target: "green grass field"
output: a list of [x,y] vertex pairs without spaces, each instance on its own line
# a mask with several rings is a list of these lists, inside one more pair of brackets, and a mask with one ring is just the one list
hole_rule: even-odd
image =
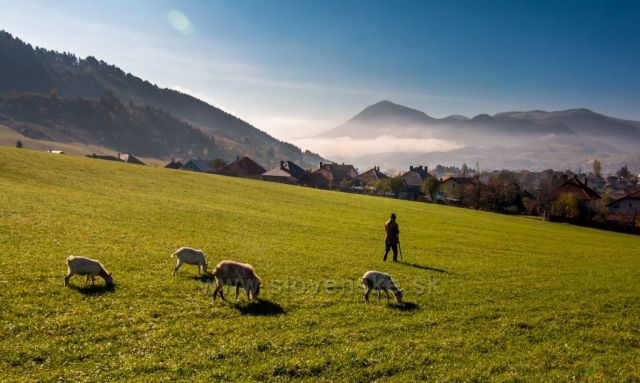
[[[240,179],[153,168],[0,147],[0,381],[321,381],[369,382],[374,381],[640,381],[640,237],[429,204],[340,193]],[[203,248],[211,265],[225,258],[253,263],[264,284],[259,301],[248,305],[244,296],[237,302],[212,301],[210,281],[198,276],[194,266],[184,266],[177,277],[170,276],[176,260],[169,255],[181,245]],[[405,290],[406,305],[387,304],[385,298],[366,306],[357,279],[370,268],[388,272]],[[70,254],[98,258],[114,276],[115,289],[104,289],[102,279],[91,288],[78,276],[64,289],[65,259]],[[383,225],[390,212],[397,212],[405,263],[382,263]]]

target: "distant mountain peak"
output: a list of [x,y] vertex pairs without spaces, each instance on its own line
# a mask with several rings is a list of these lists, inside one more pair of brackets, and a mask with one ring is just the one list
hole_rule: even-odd
[[376,103],[371,105],[370,107],[381,106],[389,105],[398,106],[402,106],[391,101],[387,100],[382,100]]
[[600,114],[586,108],[577,108],[575,109],[571,109],[564,111],[568,114],[580,115],[593,116],[600,116]]
[[475,116],[469,121],[480,122],[493,122],[494,120],[494,118],[488,114],[479,114]]
[[462,121],[466,121],[470,119],[466,116],[458,114],[452,114],[443,119],[444,120]]
[[388,100],[383,100],[367,107],[351,119],[348,122],[356,122],[360,120],[389,119],[412,120],[434,120],[433,118],[425,114],[424,112],[401,105],[392,102]]

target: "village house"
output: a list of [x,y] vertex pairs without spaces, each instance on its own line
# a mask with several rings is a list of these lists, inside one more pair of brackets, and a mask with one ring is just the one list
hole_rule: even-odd
[[144,163],[130,153],[117,153],[117,158],[123,162],[133,164],[141,165],[145,165]]
[[262,166],[258,164],[249,157],[245,155],[246,156],[238,156],[235,161],[223,167],[218,173],[224,175],[231,176],[235,176],[244,178],[261,179],[263,173],[267,172]]
[[262,180],[266,181],[277,182],[295,185],[305,185],[310,184],[310,178],[305,170],[291,161],[280,161],[279,165],[269,170],[262,174]]
[[424,194],[421,190],[422,185],[429,177],[433,177],[428,173],[428,166],[410,166],[409,171],[405,173],[400,176],[404,183],[404,190],[399,193],[399,198],[412,199],[416,199]]
[[465,186],[474,184],[474,179],[470,177],[452,177],[447,177],[441,180],[438,186],[436,193],[436,200],[445,202],[450,203],[461,203],[462,199],[463,199],[464,189]]
[[379,166],[374,166],[374,167],[360,174],[355,178],[355,182],[356,186],[366,189],[371,189],[376,183],[384,180],[389,178],[387,175],[381,172]]
[[638,185],[638,177],[630,174],[624,177],[617,175],[610,175],[606,177],[606,183],[604,189],[605,194],[611,199],[618,199],[623,197],[640,189],[640,185]]
[[594,174],[588,174],[590,175],[585,175],[584,182],[589,185],[590,188],[598,193],[602,193],[605,189],[606,181],[602,176],[597,176]]
[[[551,212],[551,216],[562,216],[562,214],[555,212],[553,206],[559,202],[562,196],[571,195],[574,197],[577,202],[577,207],[579,210],[579,215],[573,218],[580,220],[580,221],[589,220],[593,212],[598,210],[597,208],[597,204],[601,199],[600,195],[592,189],[588,187],[586,183],[581,182],[577,176],[573,175],[562,183],[553,191],[551,200],[553,201]],[[562,207],[560,207],[560,211],[562,211]]]
[[555,189],[554,194],[554,199],[556,199],[560,196],[564,194],[573,194],[579,202],[583,202],[589,204],[601,198],[598,193],[593,190],[587,186],[587,184],[580,181],[577,176],[574,175],[565,181]]
[[613,222],[626,225],[631,225],[640,226],[640,191],[636,191],[610,203],[607,206],[608,210],[607,221]]
[[185,170],[190,171],[208,173],[214,173],[217,171],[213,167],[213,160],[209,159],[189,159],[185,164],[180,167],[181,170]]
[[181,161],[172,159],[171,162],[166,165],[165,164],[165,168],[172,169],[179,169],[184,165]]
[[331,163],[327,164],[320,162],[320,167],[311,174],[311,181],[314,186],[320,188],[333,188],[338,187],[343,183],[347,183],[350,187],[353,186],[355,180],[358,175],[357,171],[353,165],[345,164],[344,163],[340,164]]

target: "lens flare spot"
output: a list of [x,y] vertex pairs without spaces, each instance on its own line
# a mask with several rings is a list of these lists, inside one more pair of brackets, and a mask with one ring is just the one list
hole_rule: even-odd
[[194,28],[189,18],[183,13],[177,10],[170,10],[168,13],[168,20],[171,26],[184,35],[188,35],[192,33]]

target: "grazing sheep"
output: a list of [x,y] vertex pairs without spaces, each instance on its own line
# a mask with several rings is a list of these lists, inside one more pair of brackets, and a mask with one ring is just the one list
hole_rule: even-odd
[[369,304],[369,294],[371,290],[378,290],[378,300],[380,297],[380,290],[384,291],[389,302],[389,297],[388,290],[392,291],[398,303],[403,303],[401,302],[403,295],[402,290],[400,290],[392,279],[389,274],[376,271],[368,271],[363,276],[360,280],[361,280],[365,288],[365,302]]
[[198,265],[198,273],[201,273],[201,268],[206,275],[207,271],[207,265],[204,252],[202,250],[198,250],[188,247],[181,247],[172,254],[171,257],[177,257],[177,263],[174,269],[173,274],[175,276],[178,270],[183,263],[191,265]]
[[223,292],[223,285],[236,286],[236,301],[238,297],[240,286],[246,291],[248,301],[256,299],[259,294],[261,282],[260,278],[256,275],[255,271],[251,265],[228,260],[224,260],[217,264],[212,274],[216,282],[216,288],[213,294],[214,301],[219,292],[222,299],[226,301]]
[[67,286],[70,278],[76,274],[86,276],[85,285],[90,279],[94,284],[94,277],[97,275],[103,278],[108,286],[113,284],[112,273],[108,272],[99,261],[81,256],[69,256],[66,260],[68,268],[68,272],[65,277],[64,286]]

